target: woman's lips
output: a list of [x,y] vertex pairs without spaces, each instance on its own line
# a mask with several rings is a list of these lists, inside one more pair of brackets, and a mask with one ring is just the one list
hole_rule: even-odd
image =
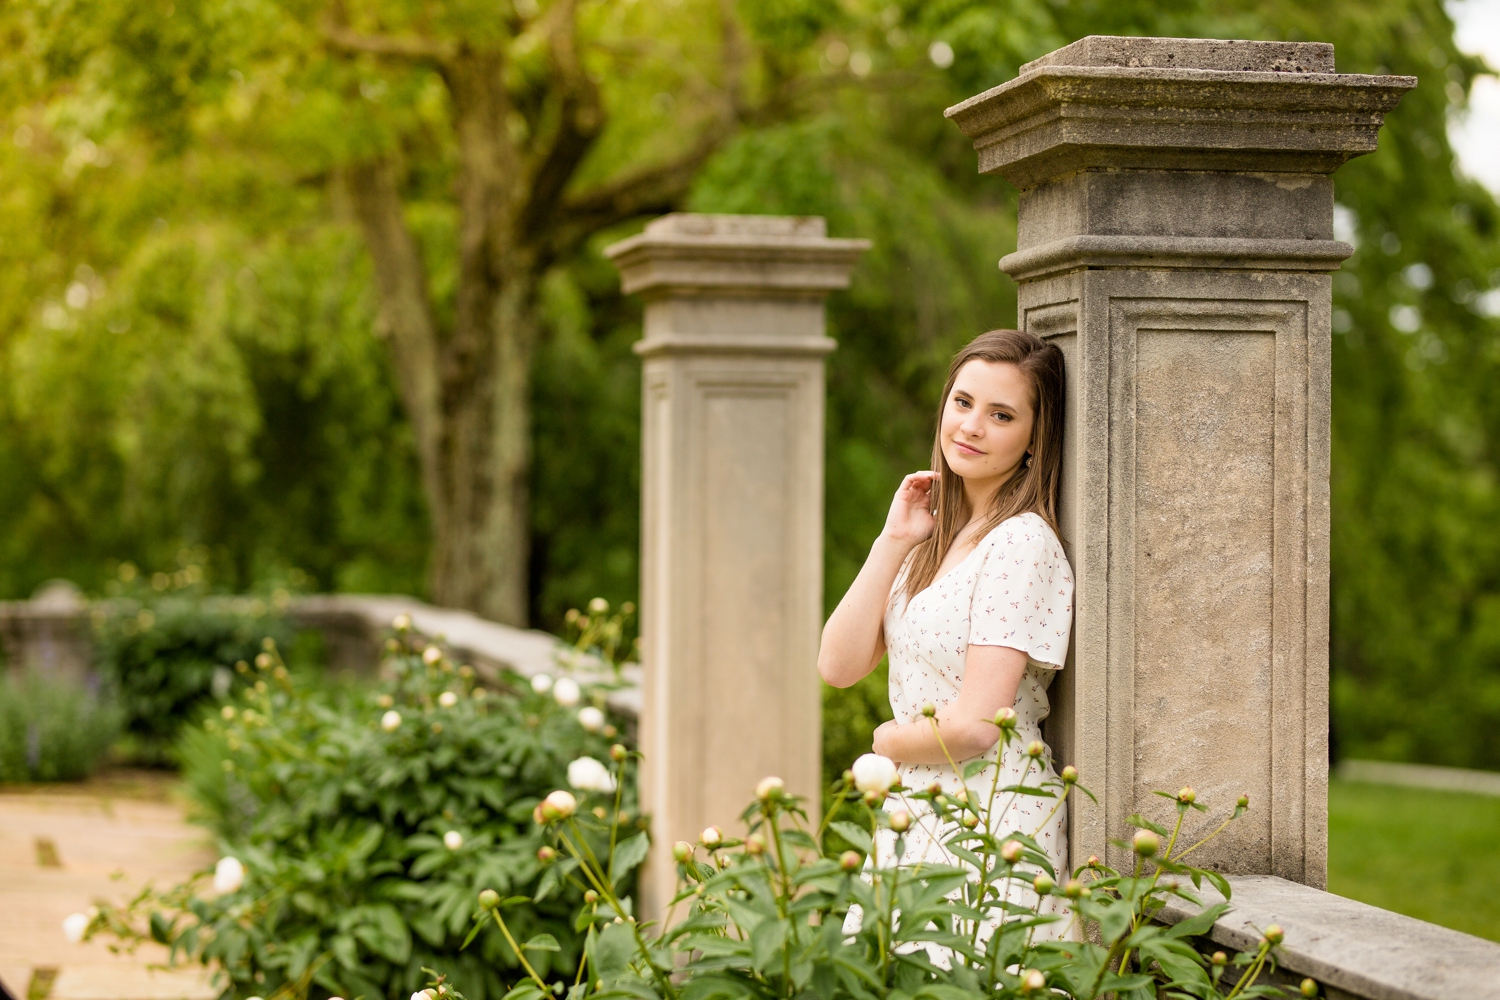
[[959,449],[962,454],[973,456],[977,456],[985,454],[983,451],[958,441],[954,441],[955,446]]

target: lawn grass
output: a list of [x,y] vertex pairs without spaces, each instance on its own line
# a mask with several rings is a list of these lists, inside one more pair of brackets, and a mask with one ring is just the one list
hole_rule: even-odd
[[1500,942],[1500,797],[1332,780],[1329,789],[1329,892]]

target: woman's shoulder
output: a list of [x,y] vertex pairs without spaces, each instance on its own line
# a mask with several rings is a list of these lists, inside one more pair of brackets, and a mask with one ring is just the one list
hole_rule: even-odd
[[1027,511],[1000,522],[985,538],[983,544],[991,548],[1040,550],[1061,552],[1061,544],[1056,534],[1044,518],[1032,511]]

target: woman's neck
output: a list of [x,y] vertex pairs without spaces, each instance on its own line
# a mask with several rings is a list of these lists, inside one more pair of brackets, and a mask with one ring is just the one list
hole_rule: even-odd
[[982,479],[962,479],[964,492],[969,512],[969,523],[973,523],[986,517],[992,505],[995,496],[1005,481],[1006,476],[995,476]]

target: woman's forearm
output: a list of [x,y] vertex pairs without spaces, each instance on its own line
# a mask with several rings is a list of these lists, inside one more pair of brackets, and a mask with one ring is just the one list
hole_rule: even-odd
[[873,671],[884,651],[883,620],[892,587],[904,561],[914,544],[882,534],[875,542],[860,572],[828,620],[823,631],[818,660],[819,673],[826,682],[836,687],[848,687]]
[[946,710],[936,717],[942,740],[934,733],[933,720],[921,718],[911,723],[885,726],[878,732],[873,750],[900,763],[940,765],[966,760],[988,752],[999,740],[1000,730],[990,722],[949,717],[952,713]]

